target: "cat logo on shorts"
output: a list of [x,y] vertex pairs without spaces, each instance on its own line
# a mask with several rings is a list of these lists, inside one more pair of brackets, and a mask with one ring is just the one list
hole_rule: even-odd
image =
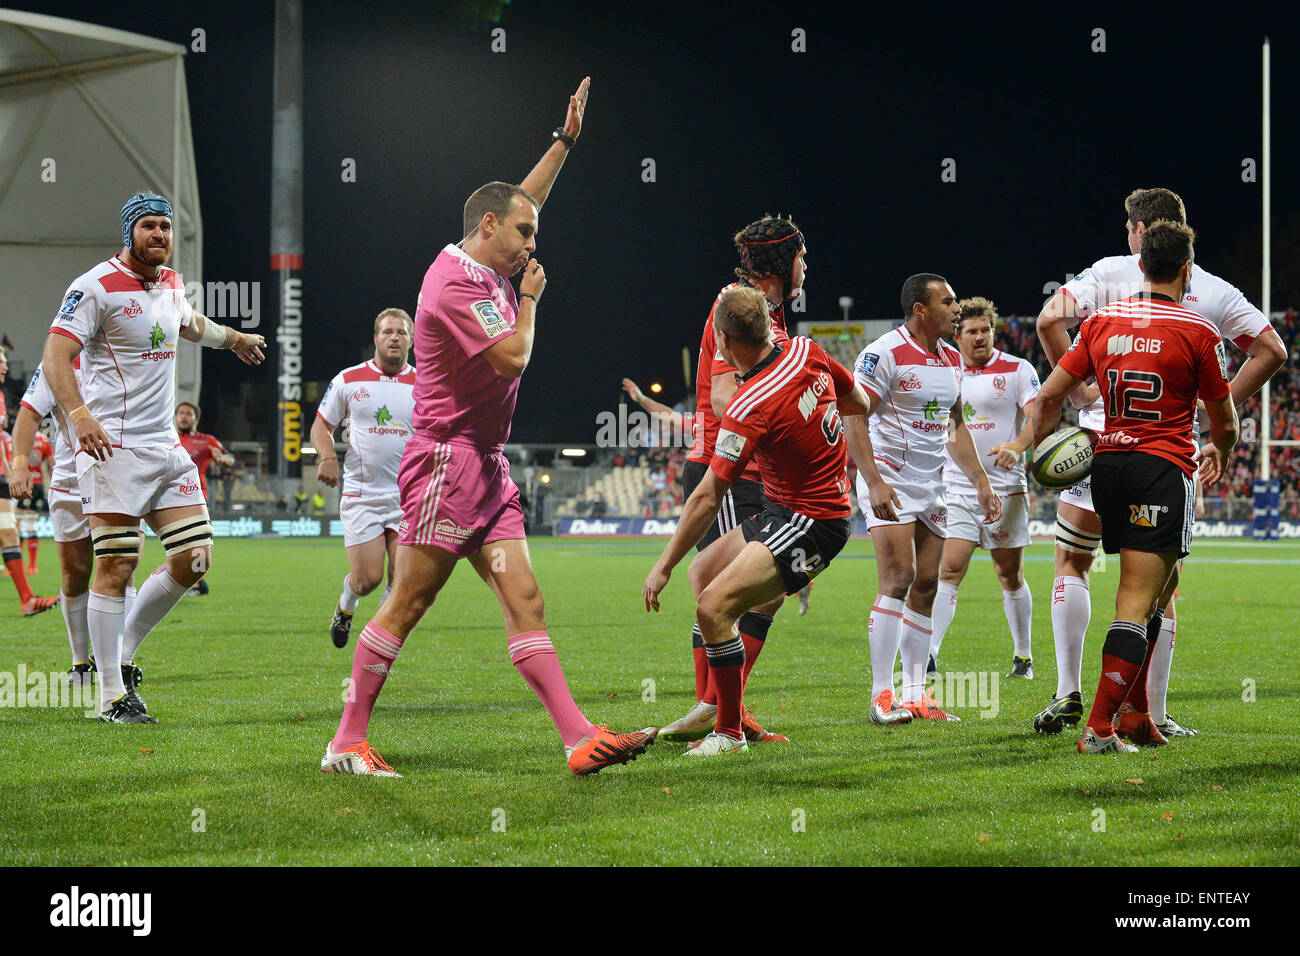
[[472,303],[471,309],[482,326],[485,333],[489,338],[494,338],[510,330],[509,324],[501,314],[495,302],[490,299],[483,299]]
[[1130,523],[1137,526],[1155,528],[1160,514],[1168,511],[1168,506],[1144,505],[1130,505],[1131,514]]

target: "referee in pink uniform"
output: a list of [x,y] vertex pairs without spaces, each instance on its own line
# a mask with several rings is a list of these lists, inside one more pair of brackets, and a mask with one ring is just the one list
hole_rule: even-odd
[[[585,77],[570,100],[564,126],[554,131],[552,145],[520,186],[492,181],[471,194],[464,207],[464,240],[441,250],[424,278],[415,319],[416,368],[414,434],[403,455],[398,481],[402,510],[396,575],[391,596],[363,629],[355,651],[349,697],[339,727],[322,760],[321,771],[398,776],[367,741],[370,714],[402,644],[432,604],[460,558],[467,558],[501,603],[510,659],[546,708],[562,738],[571,772],[583,775],[636,758],[654,739],[655,729],[619,735],[588,721],[570,693],[545,623],[542,598],[529,558],[518,490],[502,450],[509,435],[520,379],[532,355],[536,311],[546,285],[544,270],[534,258],[538,214],[580,132],[591,79]],[[518,296],[508,279],[523,270]]]

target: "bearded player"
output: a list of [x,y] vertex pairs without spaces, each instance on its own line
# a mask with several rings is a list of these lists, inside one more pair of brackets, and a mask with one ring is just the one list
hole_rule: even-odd
[[[248,365],[262,362],[263,337],[225,328],[193,311],[185,298],[181,276],[166,267],[173,249],[172,206],[161,194],[136,193],[121,209],[122,249],[78,278],[68,288],[46,341],[42,368],[75,437],[78,486],[90,527],[95,557],[94,581],[87,605],[88,628],[100,679],[101,721],[112,723],[156,723],[136,691],[140,677],[133,658],[143,640],[211,566],[212,534],[196,468],[177,440],[174,428],[176,344],[179,336],[205,346],[233,350]],[[166,550],[166,560],[141,587],[128,617],[124,592],[137,565],[143,541],[140,519],[147,521]]]
[[[1098,310],[1083,322],[1076,340],[1045,383],[1034,416],[1035,442],[1045,441],[1057,426],[1064,398],[1089,379],[1097,380],[1106,417],[1090,473],[1106,553],[1121,555],[1115,616],[1102,649],[1102,670],[1086,727],[1076,746],[1080,753],[1136,752],[1118,733],[1143,745],[1158,746],[1168,742],[1149,715],[1147,671],[1160,634],[1163,610],[1176,587],[1180,559],[1190,551],[1195,501],[1194,477],[1198,470],[1205,484],[1217,483],[1237,441],[1238,424],[1219,327],[1181,305],[1193,281],[1193,232],[1184,224],[1158,220],[1145,229],[1139,248],[1144,290]],[[1192,433],[1199,396],[1210,421],[1210,442],[1200,448]]]
[[[938,721],[956,721],[924,691],[932,628],[932,611],[946,532],[947,512],[942,475],[946,450],[968,478],[987,525],[1000,521],[1003,507],[989,480],[961,411],[961,358],[942,338],[950,336],[962,312],[954,291],[942,275],[923,273],[908,277],[900,294],[905,323],[868,345],[855,362],[855,375],[868,397],[867,421],[858,415],[845,420],[848,449],[858,469],[858,498],[874,543],[879,588],[869,616],[869,641],[873,679],[869,719],[878,724],[906,723],[914,718]],[[900,702],[893,695],[894,664],[901,654],[903,673]]]
[[318,450],[317,480],[333,488],[341,481],[333,436],[337,427],[346,426],[348,446],[340,506],[349,569],[329,627],[334,646],[342,648],[348,642],[352,620],[361,598],[371,593],[385,577],[385,557],[388,561],[388,586],[380,600],[381,606],[391,589],[402,513],[397,481],[403,450],[412,437],[415,371],[408,363],[414,323],[403,309],[391,308],[379,313],[373,325],[374,359],[338,372],[324,394],[311,433],[313,446]]
[[[464,240],[444,247],[425,275],[415,321],[416,368],[414,434],[403,455],[398,477],[403,513],[392,595],[363,629],[356,646],[349,695],[339,727],[320,763],[321,771],[399,776],[366,740],[371,712],[399,651],[462,558],[467,558],[501,604],[510,660],[546,708],[558,730],[571,772],[582,776],[633,759],[654,741],[655,729],[618,735],[588,721],[573,699],[546,626],[542,597],[528,555],[520,496],[503,453],[522,375],[531,360],[537,311],[547,276],[531,254],[535,250],[539,211],[580,131],[591,78],[585,78],[569,101],[565,125],[552,133],[553,144],[521,184],[488,183],[469,196],[463,213]],[[518,296],[508,278],[523,270]]]
[[735,288],[724,293],[714,307],[715,345],[740,382],[725,407],[709,469],[688,500],[673,537],[642,587],[646,611],[659,611],[659,597],[675,567],[718,515],[728,488],[757,458],[768,498],[761,512],[727,533],[694,558],[691,582],[703,584],[696,596],[696,614],[718,698],[715,727],[687,757],[719,756],[748,750],[742,723],[743,675],[748,651],[737,623],[749,609],[797,592],[827,567],[846,542],[851,531],[846,452],[840,414],[862,415],[868,399],[851,375],[810,338],[798,337],[776,345],[766,298],[754,288]]
[[[1058,675],[1057,691],[1049,705],[1032,720],[1035,731],[1056,734],[1065,726],[1076,724],[1083,714],[1081,671],[1084,639],[1092,611],[1088,576],[1103,530],[1092,497],[1088,479],[1063,493],[1058,504],[1052,620]],[[1048,360],[1055,364],[1070,346],[1069,330],[1103,306],[1140,292],[1143,278],[1138,262],[1142,239],[1149,225],[1159,220],[1187,224],[1182,198],[1167,188],[1135,189],[1125,200],[1128,255],[1103,258],[1065,284],[1045,306],[1037,321],[1038,333]],[[1212,323],[1247,356],[1231,381],[1233,401],[1238,405],[1251,398],[1286,360],[1286,348],[1261,312],[1234,286],[1192,263],[1191,286],[1181,304]],[[1166,608],[1148,672],[1151,717],[1165,737],[1193,736],[1196,732],[1179,724],[1166,711],[1168,684],[1176,632],[1172,602]],[[1078,388],[1069,399],[1080,410],[1079,425],[1096,430],[1104,426],[1105,414],[1096,383]]]
[[[178,404],[175,414],[175,423],[181,445],[194,463],[199,476],[201,491],[204,501],[208,501],[207,473],[213,460],[228,467],[236,461],[215,436],[198,432],[197,427],[201,412],[198,405],[189,401]],[[195,592],[203,596],[210,592],[206,577],[199,580]]]
[[961,414],[988,473],[992,488],[1003,500],[1002,518],[994,525],[983,524],[984,515],[975,490],[952,456],[953,444],[947,444],[944,471],[948,521],[933,616],[933,633],[930,646],[930,666],[934,668],[943,639],[956,613],[958,589],[967,572],[975,547],[987,549],[1003,594],[1003,606],[1013,643],[1012,671],[1006,676],[1032,679],[1032,596],[1023,574],[1023,551],[1029,544],[1027,490],[1023,454],[1032,441],[1032,428],[1027,416],[1040,385],[1032,364],[993,347],[993,332],[998,316],[994,303],[983,297],[961,300],[955,336],[962,363]]
[[[789,219],[766,216],[733,235],[733,243],[741,259],[736,272],[737,281],[726,286],[715,299],[714,310],[724,294],[739,287],[758,290],[769,304],[773,344],[780,346],[787,342],[785,302],[801,294],[806,272],[806,242],[800,229]],[[739,386],[736,368],[727,361],[717,345],[712,310],[702,333],[697,372],[696,439],[682,471],[683,494],[688,499],[708,473],[723,412]],[[696,544],[701,572],[689,571],[691,591],[698,597],[707,582],[700,575],[715,562],[702,556],[718,539],[767,508],[761,471],[756,460],[750,460],[742,474],[725,490],[715,519]],[[667,740],[693,740],[708,734],[715,726],[718,704],[716,688],[712,686],[706,646],[698,622],[692,630],[696,702],[684,716],[661,729],[660,736]],[[751,608],[739,618],[738,629],[746,650],[742,681],[742,690],[766,641],[774,616],[786,598],[782,592],[765,605]],[[742,709],[745,738],[752,742],[787,742],[785,736],[764,730],[750,711]]]

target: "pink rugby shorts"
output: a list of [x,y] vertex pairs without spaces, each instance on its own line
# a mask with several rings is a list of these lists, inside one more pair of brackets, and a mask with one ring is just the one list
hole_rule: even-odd
[[397,477],[402,511],[399,540],[402,545],[435,545],[461,558],[478,552],[485,545],[493,541],[525,538],[524,517],[517,487],[510,477],[508,459],[497,449],[485,450],[457,439],[439,440],[424,431],[416,430],[405,449]]

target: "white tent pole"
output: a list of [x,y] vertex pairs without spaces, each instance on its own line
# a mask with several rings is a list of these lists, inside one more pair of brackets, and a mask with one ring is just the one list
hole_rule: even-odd
[[[1262,127],[1262,199],[1263,205],[1262,224],[1262,310],[1266,321],[1271,322],[1271,182],[1270,79],[1270,42],[1265,36],[1262,57],[1263,82]],[[1261,429],[1262,433],[1261,454],[1261,477],[1267,481],[1271,476],[1271,392],[1269,383],[1266,379],[1261,392]]]

